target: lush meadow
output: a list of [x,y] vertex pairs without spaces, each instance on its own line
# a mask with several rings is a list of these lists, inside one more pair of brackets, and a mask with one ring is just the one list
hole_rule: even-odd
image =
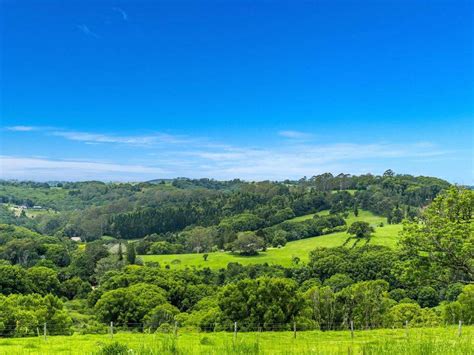
[[[309,252],[319,247],[325,247],[330,248],[344,245],[349,248],[353,246],[356,241],[355,237],[348,240],[349,236],[346,231],[343,231],[289,242],[284,246],[280,248],[269,248],[265,251],[253,256],[246,256],[238,253],[224,252],[217,252],[209,253],[206,262],[201,254],[194,253],[190,254],[146,255],[139,256],[145,262],[157,262],[164,266],[169,265],[170,268],[175,268],[196,267],[201,268],[208,267],[214,269],[225,268],[229,262],[237,262],[243,265],[257,264],[261,264],[265,263],[286,266],[290,266],[293,262],[293,257],[298,257],[301,261],[306,262],[309,257]],[[381,245],[393,248],[397,247],[398,235],[402,228],[402,224],[386,224],[386,218],[377,216],[370,212],[361,210],[356,218],[352,211],[346,219],[347,226],[357,221],[364,221],[368,223],[376,229],[369,242],[372,245]],[[299,222],[313,218],[314,214],[294,218],[289,221]],[[357,243],[360,246],[365,245],[368,240],[364,240]],[[327,215],[329,211],[323,211],[318,215]]]
[[457,326],[438,328],[388,329],[355,331],[352,339],[350,331],[312,331],[296,332],[296,339],[293,332],[256,332],[238,333],[235,338],[233,332],[204,333],[180,331],[176,337],[172,334],[155,333],[155,334],[120,332],[114,336],[97,334],[47,337],[0,339],[0,354],[7,354],[131,354],[325,354],[474,354],[474,326],[463,327],[461,337]]

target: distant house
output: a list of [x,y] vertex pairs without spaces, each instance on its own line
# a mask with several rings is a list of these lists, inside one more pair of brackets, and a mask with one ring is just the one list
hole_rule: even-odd
[[75,242],[81,242],[82,241],[80,237],[71,237],[70,239]]
[[38,205],[36,205],[31,208],[38,210],[42,209],[42,206]]

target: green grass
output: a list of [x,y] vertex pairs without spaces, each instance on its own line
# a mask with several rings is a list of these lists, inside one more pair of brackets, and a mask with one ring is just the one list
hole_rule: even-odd
[[295,217],[286,221],[290,222],[301,222],[306,220],[311,219],[316,215],[323,216],[329,215],[329,210],[325,210],[320,212],[312,214],[311,214]]
[[[356,331],[353,340],[348,331],[314,331],[298,332],[295,340],[292,332],[261,332],[238,333],[234,343],[233,333],[204,333],[180,331],[177,338],[167,334],[119,333],[113,336],[93,334],[89,335],[57,336],[50,337],[22,338],[0,339],[0,354],[99,354],[104,347],[116,342],[127,346],[129,354],[270,354],[391,354],[473,354],[474,326],[464,326],[462,337],[457,336],[457,327],[433,328],[410,328],[407,335],[404,329],[384,329],[365,331]],[[108,354],[125,354],[117,352]]]
[[[51,209],[38,209],[40,210],[28,208],[23,210],[25,213],[26,217],[30,218],[34,218],[41,215],[55,214],[57,212]],[[22,210],[19,206],[12,204],[1,204],[5,206],[11,211],[18,217],[21,215]]]
[[[213,269],[225,268],[229,262],[238,262],[244,265],[266,263],[287,266],[291,265],[293,256],[298,256],[303,262],[308,260],[309,252],[318,247],[335,247],[343,245],[349,236],[346,232],[339,232],[331,234],[294,241],[287,243],[283,248],[270,248],[256,256],[244,256],[227,252],[219,252],[209,253],[207,261],[204,261],[202,254],[183,254],[161,255],[141,255],[140,257],[145,262],[158,262],[163,266],[168,265],[173,269],[185,268],[186,266],[199,268],[206,267]],[[360,211],[357,218],[351,213],[346,220],[348,225],[356,221],[366,221],[375,227],[375,232],[370,240],[370,244],[375,245],[382,245],[395,248],[398,238],[398,234],[401,229],[401,225],[385,225],[382,227],[378,227],[379,223],[387,221],[384,217],[377,216],[367,211]],[[347,247],[351,247],[352,243],[348,243]],[[362,246],[365,241],[358,244]]]

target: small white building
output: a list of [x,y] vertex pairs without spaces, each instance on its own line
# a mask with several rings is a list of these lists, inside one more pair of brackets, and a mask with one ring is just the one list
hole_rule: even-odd
[[82,241],[80,237],[71,237],[70,239],[75,242],[81,242]]

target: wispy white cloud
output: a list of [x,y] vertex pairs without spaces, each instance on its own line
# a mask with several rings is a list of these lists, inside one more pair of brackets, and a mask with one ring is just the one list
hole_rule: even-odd
[[18,125],[16,126],[5,127],[6,130],[19,132],[36,131],[46,135],[50,135],[64,138],[68,140],[83,142],[87,144],[97,144],[102,143],[143,146],[151,146],[167,144],[173,145],[176,144],[187,144],[200,142],[204,145],[206,144],[213,145],[205,139],[199,138],[194,138],[182,135],[176,135],[159,132],[155,132],[151,134],[143,135],[133,135],[127,136],[110,133],[90,132],[62,129],[51,127]]
[[361,165],[372,167],[368,171],[374,172],[385,169],[393,161],[406,158],[431,159],[435,157],[444,158],[452,152],[431,146],[420,145],[416,143],[402,145],[398,144],[360,144],[338,143],[339,144],[315,145],[310,144],[286,145],[276,148],[230,148],[219,150],[198,150],[182,152],[182,155],[188,155],[200,163],[204,162],[209,176],[218,176],[226,178],[240,177],[250,179],[274,179],[297,178],[305,175],[309,176],[325,172],[340,172],[361,173]]
[[282,137],[293,139],[308,139],[312,137],[313,135],[309,133],[305,132],[298,131],[292,130],[283,130],[278,132],[278,135]]
[[10,131],[25,132],[32,131],[37,129],[37,127],[31,126],[17,125],[19,126],[14,126],[6,127],[6,129]]
[[72,131],[61,130],[51,131],[50,134],[68,139],[69,140],[84,142],[88,144],[95,143],[101,143],[118,144],[142,146],[150,146],[160,144],[177,144],[189,142],[185,137],[177,136],[161,133],[157,133],[150,135],[124,136],[89,132]]
[[89,179],[110,180],[139,180],[148,177],[162,176],[167,172],[163,169],[157,167],[129,164],[121,164],[110,162],[103,162],[76,160],[54,160],[45,158],[29,157],[0,156],[0,178],[7,179],[25,179],[48,180],[85,180]]
[[128,19],[128,14],[122,9],[118,7],[113,7],[113,10],[117,12],[122,16],[123,20],[127,21]]
[[100,38],[100,36],[91,30],[87,25],[83,24],[81,24],[77,25],[77,27],[81,32],[88,36],[90,36],[96,38]]
[[[421,171],[430,169],[430,161],[434,159],[447,160],[454,156],[454,151],[441,148],[430,142],[408,142],[404,144],[383,142],[362,144],[346,143],[318,144],[306,139],[287,139],[288,136],[301,137],[297,134],[284,135],[276,145],[272,146],[260,144],[255,146],[226,144],[208,139],[159,133],[143,135],[123,135],[108,133],[87,132],[38,127],[40,134],[57,137],[90,145],[92,150],[94,145],[116,145],[121,148],[129,161],[139,162],[139,165],[124,165],[115,157],[106,162],[82,162],[66,160],[38,159],[31,161],[32,165],[28,167],[31,158],[23,157],[21,169],[11,170],[21,177],[37,178],[34,172],[36,164],[41,163],[43,176],[50,170],[53,177],[66,166],[77,172],[82,169],[90,176],[96,171],[97,179],[110,175],[109,180],[120,174],[145,179],[152,175],[167,172],[167,177],[185,176],[194,177],[211,177],[224,179],[239,178],[251,180],[297,178],[327,172],[337,173],[346,172],[354,174],[366,172],[381,173],[388,167],[405,166],[406,162],[416,160]],[[110,154],[110,150],[100,148],[94,156],[99,157]],[[12,168],[13,162],[10,158],[8,169]],[[125,149],[130,146],[137,147],[133,150]],[[60,146],[61,142],[52,143]],[[15,176],[11,171],[8,176]]]

